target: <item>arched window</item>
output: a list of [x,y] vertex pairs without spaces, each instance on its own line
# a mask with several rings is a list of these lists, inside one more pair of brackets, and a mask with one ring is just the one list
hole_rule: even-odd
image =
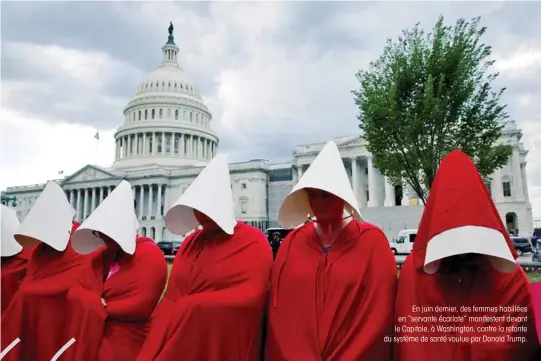
[[151,112],[151,119],[155,119],[155,109],[152,109]]
[[171,117],[171,110],[169,107],[167,110],[167,119],[170,119]]
[[163,110],[161,109],[159,109],[159,119],[162,119],[163,117]]
[[179,112],[177,108],[175,111],[175,120],[179,120]]
[[191,123],[193,120],[192,112],[189,113],[189,119]]
[[138,115],[138,120],[141,120],[141,110],[139,110]]
[[145,109],[144,116],[145,120],[149,119],[148,118],[148,111],[149,110]]

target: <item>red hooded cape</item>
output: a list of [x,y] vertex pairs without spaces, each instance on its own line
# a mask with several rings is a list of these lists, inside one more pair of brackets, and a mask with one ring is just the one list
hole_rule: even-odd
[[[43,243],[37,245],[27,268],[27,275],[15,297],[2,316],[2,333],[1,338],[2,350],[18,338],[22,341],[4,356],[3,361],[50,361],[60,348],[66,344],[70,338],[65,332],[67,320],[67,300],[66,296],[69,288],[76,279],[79,270],[84,260],[84,256],[79,255],[72,249],[70,241],[65,251],[59,252]],[[74,222],[71,233],[80,225]]]
[[531,289],[533,301],[534,306],[533,304],[537,332],[538,338],[538,346],[539,344],[537,355],[538,358],[535,360],[541,360],[541,282],[531,283]]
[[176,256],[166,293],[155,311],[151,328],[147,339],[136,361],[254,361],[259,356],[262,318],[272,263],[272,253],[267,240],[261,231],[238,221],[234,229],[234,235],[230,236],[222,232],[204,231],[196,231],[185,240]]
[[266,361],[391,361],[391,343],[383,339],[392,336],[393,314],[396,286],[396,263],[385,235],[380,229],[373,225],[352,220],[343,230],[327,253],[322,250],[313,221],[291,232],[280,247],[271,276],[266,347]]
[[[162,253],[150,238],[138,237],[135,255],[126,255],[119,261],[119,270],[104,282],[104,269],[103,254],[107,248],[103,248],[86,261],[80,273],[78,282],[70,290],[68,296],[70,307],[70,336],[77,340],[67,351],[63,360],[76,361],[131,361],[135,359],[147,335],[150,317],[162,294],[167,278],[167,265]],[[105,300],[107,307],[102,306],[101,297]]]
[[30,259],[34,248],[23,248],[19,253],[11,257],[2,257],[1,262],[1,296],[0,300],[1,304],[1,312],[4,313],[18,289],[21,282],[26,275],[28,262]]
[[[396,319],[394,345],[394,361],[530,361],[537,342],[528,280],[521,267],[510,273],[502,273],[496,270],[487,257],[478,258],[476,267],[464,267],[453,274],[438,271],[429,275],[423,269],[429,243],[438,234],[468,226],[473,226],[496,230],[502,234],[513,257],[518,257],[481,177],[470,158],[460,151],[453,151],[443,159],[433,182],[411,254],[407,258],[400,274],[396,302]],[[483,239],[489,248],[494,246],[491,239]],[[523,337],[511,340],[507,337]],[[443,305],[450,308],[437,309]]]

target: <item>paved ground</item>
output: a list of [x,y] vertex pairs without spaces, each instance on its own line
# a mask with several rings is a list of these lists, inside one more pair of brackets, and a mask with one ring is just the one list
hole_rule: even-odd
[[[532,261],[532,254],[530,253],[526,254],[522,255],[524,256],[519,257],[518,262],[519,264]],[[406,255],[397,255],[395,257],[397,261],[404,261],[406,257]]]

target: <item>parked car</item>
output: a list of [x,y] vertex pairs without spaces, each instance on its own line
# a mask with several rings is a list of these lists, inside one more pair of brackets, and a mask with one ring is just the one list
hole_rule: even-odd
[[394,255],[404,254],[408,254],[412,252],[413,244],[415,240],[417,232],[417,229],[407,229],[405,230],[399,231],[396,238],[389,242],[392,251]]
[[518,255],[521,256],[525,253],[530,253],[533,251],[532,246],[529,239],[525,237],[511,237],[511,239],[516,250]]
[[162,251],[164,255],[174,255],[174,251],[179,245],[180,247],[181,242],[177,241],[161,241],[157,243],[158,246]]
[[182,244],[181,241],[173,250],[173,255],[176,255],[177,254],[179,249]]
[[533,253],[532,258],[532,262],[539,263],[541,263],[541,250],[540,248],[536,248],[538,249]]

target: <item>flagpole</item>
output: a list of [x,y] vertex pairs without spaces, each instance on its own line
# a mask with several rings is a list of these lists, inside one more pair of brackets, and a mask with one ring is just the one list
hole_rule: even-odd
[[95,141],[95,165],[98,165],[99,161],[99,141],[100,139],[99,132],[100,131],[96,130],[96,133],[94,137]]

